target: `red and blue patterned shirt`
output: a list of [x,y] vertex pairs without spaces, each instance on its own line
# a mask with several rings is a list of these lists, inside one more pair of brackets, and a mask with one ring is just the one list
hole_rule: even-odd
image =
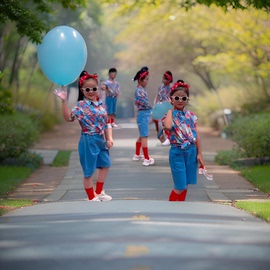
[[84,134],[95,135],[95,134],[102,135],[104,134],[105,129],[107,129],[107,112],[105,107],[102,103],[101,101],[94,102],[90,100],[85,98],[84,100],[78,101],[76,105],[72,108],[71,113],[72,111],[72,116],[75,116],[79,122],[80,125],[82,129],[82,133]]
[[138,85],[135,91],[134,98],[134,103],[138,110],[149,110],[153,108],[149,105],[148,95],[145,89],[140,85]]
[[184,109],[183,111],[179,110],[173,110],[172,113],[172,124],[170,141],[172,146],[179,147],[183,149],[184,149],[190,145],[191,144],[195,144],[197,139],[196,127],[197,123],[197,117],[194,113]]
[[102,83],[107,86],[106,95],[106,97],[118,97],[120,94],[120,86],[118,82],[114,80],[110,79],[108,79]]
[[156,102],[163,101],[168,101],[170,97],[170,85],[166,85],[162,84],[158,89],[158,93],[157,95]]

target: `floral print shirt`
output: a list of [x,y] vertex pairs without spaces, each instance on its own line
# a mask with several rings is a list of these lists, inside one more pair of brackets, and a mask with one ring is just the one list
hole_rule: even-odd
[[82,129],[82,133],[84,134],[95,135],[95,134],[102,135],[104,134],[105,129],[107,129],[107,114],[105,106],[103,105],[101,101],[94,102],[88,99],[84,98],[84,100],[78,101],[76,105],[72,108],[71,112],[73,117],[75,116],[79,122],[80,125]]
[[120,86],[118,82],[114,80],[110,79],[108,79],[102,83],[105,85],[106,85],[108,90],[106,90],[106,97],[118,97],[120,94]]
[[173,110],[172,113],[172,124],[170,141],[172,146],[179,147],[183,150],[191,144],[195,144],[197,139],[196,126],[197,122],[197,118],[195,114],[194,113],[184,109],[183,111],[177,110]]
[[142,86],[138,85],[135,91],[134,98],[134,103],[138,110],[149,110],[153,108],[149,105],[148,95],[146,91]]

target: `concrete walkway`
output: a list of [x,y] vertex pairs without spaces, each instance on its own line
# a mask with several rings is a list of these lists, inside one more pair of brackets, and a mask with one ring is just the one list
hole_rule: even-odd
[[[111,151],[112,165],[105,187],[107,193],[113,197],[112,202],[87,202],[82,183],[82,175],[76,148],[79,131],[78,126],[68,123],[60,127],[54,135],[45,134],[40,143],[34,147],[50,163],[58,150],[71,149],[72,153],[69,165],[60,184],[48,195],[42,198],[42,203],[15,211],[0,218],[0,262],[3,269],[96,269],[109,270],[195,269],[230,269],[257,270],[270,268],[270,226],[261,220],[231,206],[231,201],[243,199],[267,199],[267,195],[259,191],[236,172],[225,166],[218,166],[213,162],[216,151],[230,149],[234,143],[221,139],[211,131],[201,129],[204,156],[208,171],[214,175],[214,181],[210,181],[199,175],[197,186],[190,186],[186,202],[167,202],[172,185],[172,181],[168,161],[169,147],[162,147],[157,140],[152,126],[149,142],[149,153],[157,161],[154,167],[143,167],[141,162],[133,162],[134,145],[137,135],[136,125],[132,122],[119,123],[120,128],[114,130],[115,143]],[[54,173],[45,175],[49,182]]]

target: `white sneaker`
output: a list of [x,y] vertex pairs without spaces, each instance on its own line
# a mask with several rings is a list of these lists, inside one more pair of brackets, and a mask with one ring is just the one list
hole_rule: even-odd
[[150,160],[144,159],[143,166],[148,166],[153,165],[155,161],[154,160],[153,158],[148,159]]
[[90,200],[88,198],[88,202],[89,201],[101,202],[100,198],[98,196],[94,197],[94,198]]
[[118,128],[118,125],[114,123],[113,123],[110,125],[114,128]]
[[144,155],[137,155],[135,153],[132,159],[134,161],[138,161],[142,159],[144,159]]
[[111,201],[112,199],[112,197],[106,194],[104,190],[99,194],[96,194],[96,195],[99,199],[99,200],[103,202],[104,201]]
[[164,146],[169,146],[170,144],[170,142],[168,138],[161,144]]

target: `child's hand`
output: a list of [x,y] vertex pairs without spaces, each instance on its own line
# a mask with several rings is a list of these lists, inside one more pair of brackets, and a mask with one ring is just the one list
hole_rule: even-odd
[[64,101],[67,100],[67,91],[63,89],[55,89],[54,92],[54,94],[62,100]]
[[113,144],[113,139],[106,141],[106,146],[108,149],[112,148]]
[[107,86],[103,84],[101,87],[101,88],[104,92],[107,88]]

